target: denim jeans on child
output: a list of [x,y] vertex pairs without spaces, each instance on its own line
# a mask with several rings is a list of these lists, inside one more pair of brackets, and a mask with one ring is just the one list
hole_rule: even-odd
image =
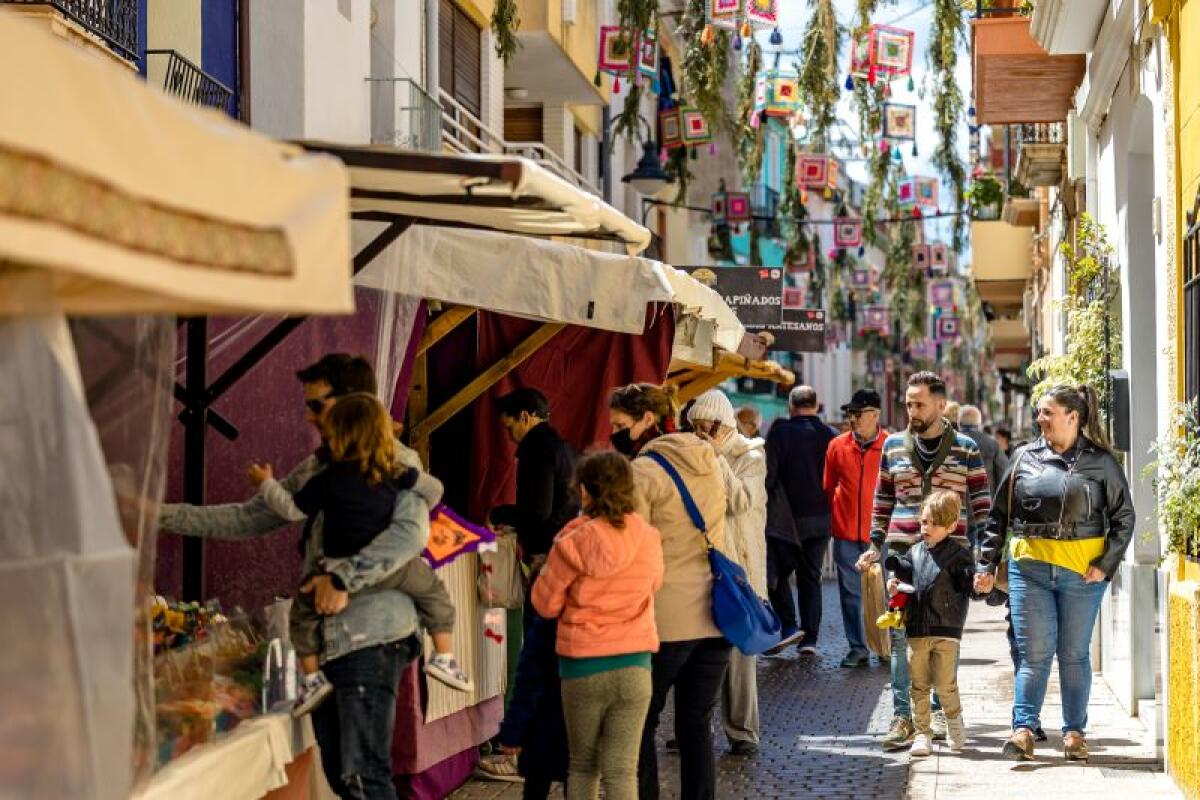
[[1079,573],[1044,562],[1027,559],[1019,560],[1009,559],[1009,589],[1012,619],[1020,660],[1016,676],[1013,727],[1035,729],[1041,726],[1040,715],[1044,701],[1053,660],[1057,654],[1061,687],[1063,731],[1085,731],[1092,676],[1090,645],[1092,631],[1108,581],[1087,584]]

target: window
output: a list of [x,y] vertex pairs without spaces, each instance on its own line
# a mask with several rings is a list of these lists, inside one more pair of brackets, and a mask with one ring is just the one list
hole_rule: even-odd
[[482,103],[481,91],[482,77],[481,28],[450,0],[440,0],[439,19],[439,86],[477,118],[481,115]]
[[1184,293],[1182,315],[1184,339],[1184,376],[1185,399],[1191,401],[1200,396],[1200,192],[1198,190],[1193,211],[1187,215],[1187,227],[1184,248]]
[[583,169],[584,161],[583,157],[584,141],[584,136],[578,125],[573,125],[574,140],[573,165],[576,173],[583,175]]

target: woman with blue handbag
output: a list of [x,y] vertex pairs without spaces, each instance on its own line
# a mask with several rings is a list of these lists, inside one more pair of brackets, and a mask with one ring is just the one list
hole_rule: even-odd
[[661,644],[652,659],[652,694],[641,745],[638,773],[639,800],[656,800],[660,796],[655,732],[670,689],[675,689],[675,734],[680,750],[681,796],[687,800],[710,800],[715,797],[716,769],[711,723],[732,647],[715,623],[711,612],[713,581],[705,536],[698,531],[679,487],[683,486],[690,494],[692,506],[702,518],[709,542],[718,549],[724,545],[725,489],[718,458],[712,446],[693,434],[676,432],[676,408],[672,394],[652,384],[635,384],[614,390],[610,402],[613,448],[633,459],[636,511],[661,533],[664,562],[664,583],[655,596],[656,623]]

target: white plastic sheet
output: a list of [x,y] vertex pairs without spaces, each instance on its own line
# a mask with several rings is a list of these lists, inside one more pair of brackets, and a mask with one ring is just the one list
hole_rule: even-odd
[[133,644],[136,553],[122,529],[103,452],[73,368],[64,319],[43,317],[0,323],[0,499],[0,796],[27,798],[120,798],[129,796],[134,709]]

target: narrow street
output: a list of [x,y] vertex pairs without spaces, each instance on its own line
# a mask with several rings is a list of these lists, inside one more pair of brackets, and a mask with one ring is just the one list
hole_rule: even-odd
[[[877,746],[892,716],[887,667],[874,661],[868,669],[846,670],[837,666],[845,651],[835,584],[827,583],[820,650],[816,660],[800,660],[794,653],[760,661],[759,676],[763,737],[760,755],[749,759],[721,755],[717,798],[853,798],[888,800],[999,800],[1042,796],[1058,798],[1181,798],[1181,794],[1147,748],[1145,728],[1125,715],[1101,678],[1096,676],[1090,705],[1093,755],[1088,766],[1063,762],[1058,734],[1057,679],[1053,679],[1046,704],[1045,727],[1050,734],[1034,762],[1017,764],[1000,759],[999,750],[1007,732],[1013,684],[1005,636],[1004,610],[973,603],[964,642],[959,677],[970,741],[964,753],[955,755],[940,748],[929,758],[911,764],[908,752],[885,753]],[[522,786],[475,779],[451,796],[454,800],[520,800]],[[663,798],[678,798],[678,757],[660,749]],[[660,732],[660,743],[665,740],[670,720]],[[726,746],[721,736],[717,742],[723,753]]]

